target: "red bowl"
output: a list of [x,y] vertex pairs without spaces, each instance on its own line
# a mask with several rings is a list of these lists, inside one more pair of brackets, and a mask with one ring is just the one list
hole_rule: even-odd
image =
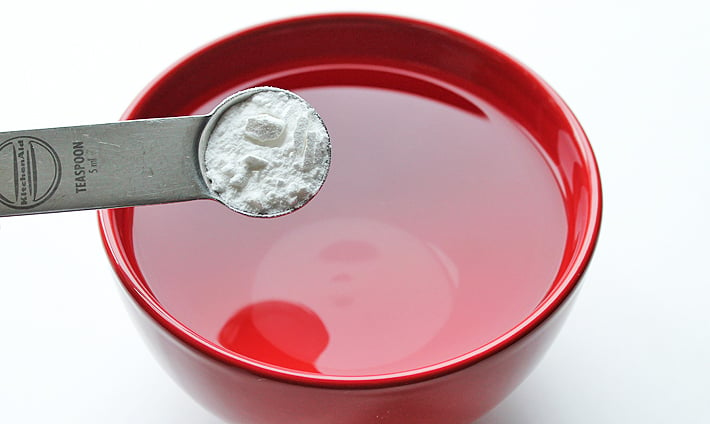
[[[187,56],[150,84],[125,113],[125,120],[206,113],[219,97],[251,85],[275,85],[296,91],[309,87],[340,85],[378,87],[431,98],[473,114],[483,113],[465,99],[470,94],[486,100],[533,139],[556,179],[564,207],[566,237],[556,275],[532,310],[485,343],[442,360],[400,370],[355,374],[319,373],[302,368],[276,364],[231,351],[188,325],[162,303],[144,276],[134,251],[133,208],[100,211],[99,220],[105,248],[125,292],[134,319],[161,364],[197,401],[227,420],[244,423],[279,424],[286,422],[330,424],[334,422],[415,424],[420,423],[470,423],[496,405],[524,379],[553,340],[566,316],[597,241],[601,216],[601,186],[595,159],[582,128],[558,95],[534,73],[499,51],[467,35],[424,22],[397,17],[359,14],[342,14],[296,18],[268,24],[230,35]],[[337,171],[338,161],[335,148],[333,169]],[[400,72],[394,79],[390,70]]]

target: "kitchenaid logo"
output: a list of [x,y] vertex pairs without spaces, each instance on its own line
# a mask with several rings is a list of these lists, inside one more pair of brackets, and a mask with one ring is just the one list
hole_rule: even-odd
[[61,169],[58,156],[54,149],[45,142],[35,137],[24,136],[13,138],[0,143],[0,203],[14,209],[30,209],[42,203],[52,196],[59,184],[61,176]]

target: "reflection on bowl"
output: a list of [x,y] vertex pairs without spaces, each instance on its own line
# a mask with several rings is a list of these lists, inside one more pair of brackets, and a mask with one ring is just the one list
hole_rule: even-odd
[[252,304],[240,310],[232,316],[219,333],[218,340],[220,344],[237,353],[253,358],[260,358],[265,361],[285,368],[317,373],[314,363],[329,343],[329,335],[321,320],[314,312],[300,305],[282,301],[265,301]]

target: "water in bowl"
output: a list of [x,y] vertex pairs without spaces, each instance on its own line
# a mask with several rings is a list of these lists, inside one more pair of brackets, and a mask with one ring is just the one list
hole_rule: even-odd
[[[203,337],[226,349],[272,365],[309,372],[343,376],[387,374],[433,365],[476,349],[512,328],[532,311],[551,286],[561,261],[568,229],[562,196],[551,166],[527,132],[482,98],[460,93],[433,96],[373,86],[334,84],[294,89],[319,111],[331,135],[333,151],[332,169],[322,190],[310,204],[292,215],[268,220],[243,217],[209,201],[135,208],[133,238],[136,259],[152,292],[171,314]],[[447,89],[430,81],[432,93],[445,93]],[[205,112],[218,102],[219,98],[202,106]]]

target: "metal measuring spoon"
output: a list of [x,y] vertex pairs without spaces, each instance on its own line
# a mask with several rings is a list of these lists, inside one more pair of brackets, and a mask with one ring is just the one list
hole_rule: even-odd
[[316,181],[317,189],[295,203],[286,204],[281,209],[264,212],[246,207],[237,208],[211,187],[211,181],[206,175],[204,154],[211,134],[229,109],[261,92],[274,91],[287,94],[294,101],[303,102],[317,118],[317,125],[324,125],[315,111],[301,98],[292,92],[272,87],[256,87],[236,93],[221,103],[208,115],[138,120],[92,125],[7,132],[0,132],[0,217],[7,216],[65,211],[135,206],[203,199],[214,199],[242,214],[259,217],[273,217],[289,213],[308,202],[324,182],[330,163],[330,140],[325,130],[323,154],[327,156],[318,166],[324,167],[321,181]]

